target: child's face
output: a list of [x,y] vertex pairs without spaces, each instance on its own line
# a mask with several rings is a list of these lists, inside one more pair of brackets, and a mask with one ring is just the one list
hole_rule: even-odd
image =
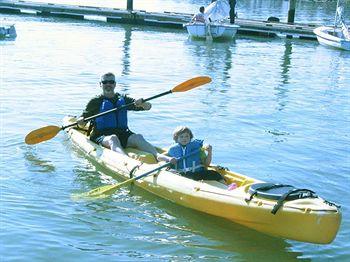
[[191,140],[190,134],[187,132],[183,132],[185,133],[181,133],[179,136],[178,135],[177,142],[183,146],[187,145]]

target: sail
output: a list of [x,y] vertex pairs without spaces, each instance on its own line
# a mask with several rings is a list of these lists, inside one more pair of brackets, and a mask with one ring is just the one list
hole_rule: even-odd
[[342,27],[341,28],[343,35],[345,39],[350,40],[350,37],[349,30],[345,23],[343,22],[341,22]]
[[222,20],[228,17],[229,17],[230,10],[230,6],[227,0],[217,0],[209,5],[209,6],[205,8],[205,12],[204,13],[208,20],[210,18],[211,21],[217,21]]
[[341,23],[345,23],[345,19],[344,15],[346,2],[344,1],[346,0],[338,0],[337,3],[335,18],[335,27],[339,25],[341,25]]
[[340,27],[343,35],[345,39],[350,39],[349,30],[345,22],[344,15],[344,10],[345,2],[340,0],[338,0],[337,3],[336,13],[335,18],[335,23],[334,27],[336,28],[338,26]]
[[343,21],[344,21],[343,13],[344,11],[344,7],[342,6],[338,6],[336,10],[336,22],[337,24],[342,22]]

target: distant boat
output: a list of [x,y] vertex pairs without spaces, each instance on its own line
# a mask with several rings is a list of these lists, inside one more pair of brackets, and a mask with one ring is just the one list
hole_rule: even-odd
[[0,26],[0,39],[7,39],[5,38],[13,39],[17,37],[16,30],[14,25],[10,25],[8,26]]
[[190,36],[196,38],[207,38],[208,36],[213,38],[214,39],[219,39],[217,38],[226,39],[232,39],[236,34],[239,27],[239,26],[235,25],[223,24],[218,24],[212,23],[208,24],[200,23],[188,23],[190,24],[185,24],[185,26]]
[[184,25],[187,29],[188,33],[191,37],[198,38],[209,39],[207,38],[220,39],[232,39],[236,34],[239,27],[238,25],[228,24],[223,22],[229,17],[230,7],[229,3],[225,0],[217,0],[205,8],[204,15],[207,22],[205,23],[193,21]]
[[345,23],[344,19],[343,14],[344,9],[339,0],[338,0],[337,5],[335,20],[334,26],[323,26],[315,28],[314,31],[320,44],[345,50],[350,50],[350,33],[349,29]]
[[[338,29],[334,29],[333,27],[322,26],[315,29],[314,28],[314,33],[315,33],[320,44],[337,48],[345,50],[350,50],[350,38],[345,38],[343,31]],[[349,35],[349,31],[348,29],[348,33]]]

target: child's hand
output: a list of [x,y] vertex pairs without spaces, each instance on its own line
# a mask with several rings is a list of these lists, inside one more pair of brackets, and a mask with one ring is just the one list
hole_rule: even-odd
[[212,151],[212,146],[209,144],[205,144],[203,147],[203,149],[207,151],[209,153],[213,152]]

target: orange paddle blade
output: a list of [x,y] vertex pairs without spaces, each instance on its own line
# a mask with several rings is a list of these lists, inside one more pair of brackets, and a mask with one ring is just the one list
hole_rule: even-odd
[[194,88],[208,83],[211,82],[212,79],[210,77],[206,76],[200,76],[188,80],[178,85],[171,90],[173,92],[182,92],[190,90]]
[[57,134],[61,129],[61,127],[50,125],[52,126],[48,126],[31,131],[25,138],[25,143],[31,145],[36,144],[41,142],[46,141],[56,136]]

